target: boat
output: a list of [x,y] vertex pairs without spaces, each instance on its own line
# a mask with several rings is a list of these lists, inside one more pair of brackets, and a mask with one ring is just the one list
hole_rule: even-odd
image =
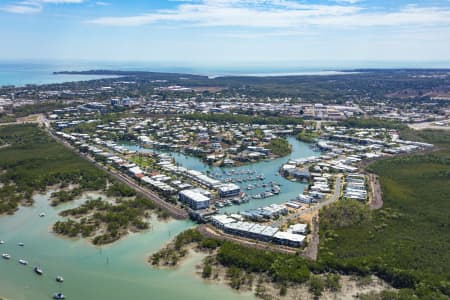
[[23,242],[19,242],[18,245],[19,246],[23,247],[24,245],[24,243]]
[[28,265],[28,261],[27,261],[23,259],[19,259],[19,263],[23,265]]
[[64,278],[61,276],[57,276],[56,279],[56,281],[60,283],[64,282]]
[[4,259],[9,259],[12,257],[7,253],[3,253],[2,256]]
[[36,266],[35,266],[33,270],[34,270],[35,273],[39,275],[43,275],[43,271],[40,267]]
[[233,198],[232,201],[232,203],[239,205],[241,204],[241,202],[240,198]]
[[53,299],[57,299],[57,300],[61,299],[65,299],[65,298],[64,294],[63,294],[59,292],[60,293],[55,293],[53,297]]
[[270,191],[265,191],[263,194],[263,198],[273,197],[271,196],[275,195]]
[[43,212],[42,212],[38,215],[41,217],[45,217],[47,215]]
[[0,240],[0,244],[4,244],[6,243],[2,240]]

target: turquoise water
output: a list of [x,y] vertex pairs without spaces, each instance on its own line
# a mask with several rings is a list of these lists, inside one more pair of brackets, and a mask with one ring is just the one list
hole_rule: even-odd
[[76,75],[60,74],[56,75],[52,72],[67,70],[73,71],[80,70],[87,70],[92,69],[87,66],[79,66],[68,64],[54,64],[32,63],[4,63],[0,62],[0,87],[7,85],[24,86],[28,84],[47,84],[91,80],[105,78],[113,78],[117,76],[80,75]]
[[[50,299],[53,293],[61,291],[70,299],[99,299],[103,300],[144,299],[213,299],[217,300],[228,299],[253,299],[252,294],[238,294],[226,286],[208,283],[195,275],[195,265],[200,262],[202,255],[195,255],[175,270],[162,270],[153,268],[146,263],[148,256],[158,250],[180,232],[195,225],[190,221],[177,221],[161,222],[151,219],[152,229],[142,233],[131,234],[112,245],[96,247],[81,239],[67,239],[58,237],[51,233],[51,226],[59,218],[58,213],[62,210],[75,206],[86,199],[53,208],[47,203],[50,193],[35,196],[35,206],[22,208],[15,215],[0,217],[0,239],[7,242],[0,246],[0,253],[6,252],[13,256],[11,260],[0,259],[0,295],[9,299],[21,300],[26,299],[39,300]],[[275,180],[282,183],[282,192],[279,196],[263,200],[252,200],[246,205],[227,207],[229,211],[284,201],[295,196],[303,190],[303,185],[290,182],[274,174],[287,157],[266,162],[261,162],[250,167],[265,174],[268,180]],[[316,154],[308,145],[289,138],[294,150],[291,155],[294,159]],[[189,168],[204,170],[208,167],[195,158],[174,154],[175,158]],[[44,271],[44,276],[36,276],[31,269],[38,264]],[[56,283],[55,278],[59,274],[66,279],[62,285]],[[21,258],[28,260],[30,264],[24,267],[17,262]],[[44,218],[39,217],[40,212],[47,212]],[[20,242],[26,243],[24,247],[16,246]]]
[[[289,181],[278,174],[278,170],[282,164],[286,162],[290,158],[294,159],[311,156],[320,154],[319,152],[310,147],[310,145],[299,141],[292,137],[287,137],[288,141],[292,146],[292,151],[290,155],[281,158],[260,162],[255,164],[231,168],[222,168],[212,167],[204,163],[198,158],[174,152],[170,154],[181,166],[203,172],[208,170],[212,173],[222,173],[223,170],[254,170],[259,174],[265,174],[265,182],[275,181],[281,184],[281,193],[272,197],[263,199],[251,199],[250,202],[239,205],[235,205],[223,208],[221,211],[226,212],[237,212],[253,208],[263,207],[273,203],[282,203],[294,198],[304,191],[306,184]],[[240,183],[234,182],[241,186],[242,191],[251,194],[260,193],[270,188],[266,187],[262,187],[249,191],[245,188],[249,184],[262,183],[262,181],[256,181]],[[146,149],[138,146],[123,145],[132,150],[136,150],[142,152],[167,152],[150,149]],[[239,177],[248,176],[246,175],[233,175]],[[225,175],[225,177],[230,177]]]
[[266,74],[293,74],[314,73],[321,74],[325,70],[338,70],[334,68],[308,67],[283,67],[271,68],[264,64],[264,66],[251,66],[244,68],[196,66],[183,66],[183,64],[173,64],[154,62],[99,62],[77,61],[70,62],[60,61],[45,61],[41,62],[31,61],[0,61],[0,86],[9,85],[23,86],[27,84],[46,84],[106,78],[112,76],[81,75],[53,74],[56,71],[81,71],[98,69],[115,70],[142,71],[181,73],[197,74],[214,76],[221,75],[231,75],[248,74],[253,73],[257,75]]
[[119,70],[126,70],[199,74],[213,77],[223,75],[253,75],[257,76],[282,75],[323,75],[332,74],[336,71],[363,68],[450,68],[450,62],[406,62],[360,61],[308,61],[288,62],[284,61],[269,63],[245,63],[221,65],[198,64],[194,65],[183,62],[130,62],[122,61],[118,62],[96,61],[35,61],[31,60],[19,61],[0,61],[0,86],[7,85],[23,86],[27,84],[45,84],[104,78],[108,76],[74,75],[52,75],[56,71],[79,71],[96,69]]

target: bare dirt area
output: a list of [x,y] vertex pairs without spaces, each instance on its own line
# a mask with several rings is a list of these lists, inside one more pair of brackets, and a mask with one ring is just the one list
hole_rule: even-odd
[[[416,130],[432,129],[443,130],[450,130],[450,119],[448,119],[446,120],[441,121],[435,122],[437,121],[430,122],[416,123],[408,124],[409,127]],[[437,125],[439,124],[448,124],[446,125]]]
[[311,228],[311,233],[308,237],[308,243],[306,247],[302,252],[302,255],[307,258],[311,260],[317,260],[318,255],[319,243],[319,216],[317,212],[318,211],[316,211],[307,216],[303,216],[303,217],[307,217],[303,220],[309,223],[306,224],[310,224]]
[[369,180],[370,193],[369,194],[369,207],[372,209],[379,209],[383,206],[382,193],[380,183],[377,175],[373,174],[369,174],[368,176]]

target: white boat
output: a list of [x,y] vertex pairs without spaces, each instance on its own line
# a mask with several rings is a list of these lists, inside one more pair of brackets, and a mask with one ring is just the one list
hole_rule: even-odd
[[43,275],[43,271],[40,267],[36,266],[35,266],[33,270],[34,270],[35,273],[39,275]]
[[59,300],[61,299],[65,299],[65,298],[64,294],[63,294],[59,292],[60,293],[55,293],[53,297],[53,299]]
[[4,259],[9,259],[12,257],[7,253],[3,253],[2,256]]
[[56,281],[60,283],[64,282],[64,278],[61,276],[57,276],[56,279]]
[[23,259],[19,259],[19,263],[23,265],[28,265],[28,261],[27,261]]
[[0,244],[3,244],[6,243],[2,240],[0,240]]
[[23,247],[24,245],[24,243],[23,242],[19,242],[18,245],[19,246]]
[[43,212],[39,214],[40,217],[44,217],[47,215]]

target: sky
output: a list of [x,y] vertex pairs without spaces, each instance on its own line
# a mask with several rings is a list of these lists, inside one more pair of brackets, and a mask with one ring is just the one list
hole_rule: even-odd
[[306,63],[337,64],[350,61],[437,62],[450,62],[450,0],[211,0],[0,0],[0,34],[2,42],[0,49],[0,60],[95,60],[164,62],[181,65],[204,64],[246,64],[291,65],[301,62]]

